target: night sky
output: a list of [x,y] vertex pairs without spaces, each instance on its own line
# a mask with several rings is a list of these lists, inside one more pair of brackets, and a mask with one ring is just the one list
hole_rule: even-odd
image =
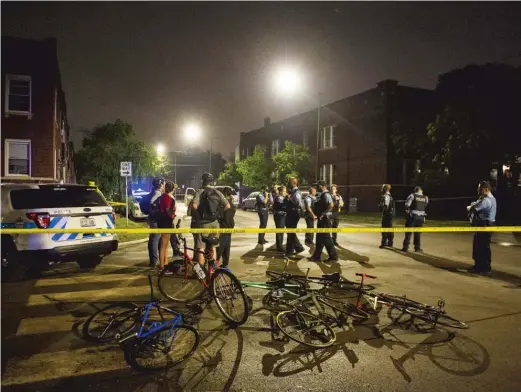
[[[133,123],[141,136],[151,142],[163,141],[178,149],[183,147],[180,128],[188,119],[195,119],[200,123],[204,132],[220,138],[213,142],[214,149],[228,156],[239,142],[239,133],[261,127],[265,115],[277,120],[314,108],[317,91],[322,91],[328,103],[373,87],[381,80],[392,77],[405,85],[434,88],[439,74],[467,64],[499,61],[521,64],[521,3],[442,3],[306,2],[266,3],[262,2],[206,3],[97,2],[11,3],[2,2],[2,34],[39,39],[52,36],[57,38],[62,79],[68,106],[68,114],[75,141],[82,140],[78,130],[120,118]],[[302,69],[306,91],[298,96],[281,98],[274,92],[270,76],[277,65],[286,62]]]

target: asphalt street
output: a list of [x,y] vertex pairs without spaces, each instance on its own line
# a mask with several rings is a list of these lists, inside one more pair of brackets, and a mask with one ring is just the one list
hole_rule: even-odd
[[[75,264],[64,264],[44,273],[36,279],[2,285],[2,388],[7,391],[115,391],[387,391],[520,391],[519,366],[521,359],[521,247],[493,245],[493,274],[487,277],[472,275],[465,271],[471,264],[471,234],[423,234],[423,254],[378,249],[379,233],[339,234],[339,263],[315,263],[307,261],[308,249],[288,265],[291,272],[314,275],[338,271],[353,281],[355,272],[366,272],[376,276],[377,290],[400,295],[435,305],[440,297],[445,300],[447,313],[468,323],[469,330],[436,329],[424,332],[420,325],[394,323],[386,309],[364,325],[352,325],[337,329],[337,342],[331,349],[313,350],[292,342],[284,342],[270,331],[270,313],[261,307],[262,290],[246,289],[254,301],[254,310],[246,324],[237,329],[228,329],[214,304],[209,304],[196,324],[201,334],[201,345],[191,358],[177,367],[160,373],[138,373],[128,366],[118,345],[99,345],[87,342],[81,337],[81,327],[86,317],[108,301],[146,300],[149,296],[148,275],[155,272],[148,268],[148,256],[145,243],[123,248],[106,258],[94,272],[80,272]],[[283,269],[283,257],[274,250],[274,234],[266,234],[269,245],[257,246],[256,235],[233,235],[231,268],[241,280],[265,281],[266,269]],[[256,213],[239,211],[236,218],[236,227],[259,227]],[[400,246],[404,234],[398,234],[394,244]],[[274,226],[270,215],[269,227]]]

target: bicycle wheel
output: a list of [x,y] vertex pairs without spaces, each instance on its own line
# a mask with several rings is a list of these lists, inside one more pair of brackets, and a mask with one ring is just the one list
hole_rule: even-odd
[[200,296],[204,290],[204,287],[196,275],[193,269],[193,264],[189,263],[185,263],[183,260],[169,263],[161,273],[158,280],[158,286],[161,293],[167,298],[173,301],[184,303],[192,301]]
[[169,326],[164,327],[145,338],[137,338],[132,340],[125,345],[125,358],[130,365],[137,370],[146,371],[160,370],[168,368],[177,364],[185,360],[191,356],[196,349],[199,343],[200,337],[198,332],[194,327],[186,325],[180,325],[175,327]]
[[213,297],[220,311],[226,319],[236,325],[241,325],[245,323],[249,315],[249,309],[247,297],[239,280],[230,271],[223,269],[218,269],[213,272],[210,283],[210,289]]
[[404,308],[405,312],[411,315],[411,316],[419,318],[425,321],[434,325],[438,324],[452,328],[461,329],[467,329],[469,328],[467,324],[452,317],[446,314],[444,311],[433,308],[426,308],[422,309],[416,308]]
[[317,300],[321,303],[342,314],[353,318],[361,320],[365,320],[369,319],[370,315],[363,310],[356,307],[355,305],[324,296],[316,296]]
[[336,335],[332,328],[323,320],[319,317],[306,313],[295,310],[283,311],[276,316],[276,323],[282,333],[291,339],[299,343],[316,348],[324,348],[333,345],[336,340]]
[[139,322],[141,313],[141,308],[134,304],[129,302],[122,302],[109,305],[99,310],[90,316],[83,325],[82,333],[85,338],[92,341],[105,343],[117,340],[134,331]]
[[389,306],[397,308],[401,310],[405,310],[407,308],[422,310],[425,309],[433,309],[430,306],[416,301],[405,298],[383,293],[379,293],[377,296],[379,301],[385,303]]

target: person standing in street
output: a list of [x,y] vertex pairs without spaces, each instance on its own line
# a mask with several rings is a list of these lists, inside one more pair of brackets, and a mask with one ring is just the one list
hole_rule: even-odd
[[[275,226],[277,228],[285,228],[286,211],[284,202],[286,195],[286,187],[281,185],[278,189],[278,194],[275,196],[273,204],[273,214]],[[285,248],[283,246],[283,233],[276,233],[276,248],[278,252],[285,252]]]
[[[410,194],[406,200],[405,204],[406,214],[406,223],[405,227],[423,227],[426,215],[426,210],[428,203],[428,197],[424,195],[421,187],[417,186],[414,190],[414,193]],[[415,252],[422,253],[423,251],[421,247],[421,232],[414,232],[414,244]],[[403,244],[402,251],[407,252],[410,244],[411,236],[412,232],[406,232]]]
[[[268,208],[269,198],[268,187],[262,187],[261,192],[257,195],[256,200],[255,206],[258,214],[259,220],[259,228],[266,228],[268,220],[269,212]],[[258,244],[261,245],[268,243],[265,239],[265,233],[258,233]]]
[[[308,229],[314,229],[315,225],[315,221],[317,218],[313,212],[313,208],[316,200],[315,198],[317,189],[313,186],[309,188],[309,194],[305,197],[304,201],[305,211],[305,219],[306,225]],[[313,237],[313,233],[306,233],[305,238],[305,244],[309,246],[314,246]]]
[[[491,191],[491,184],[487,181],[483,181],[478,184],[478,192],[479,196],[478,200],[467,207],[467,211],[471,214],[471,225],[477,227],[488,227],[495,224],[497,205],[496,200]],[[492,232],[475,232],[473,239],[473,248],[472,255],[475,265],[467,271],[480,274],[489,274],[491,271],[491,249],[490,245],[492,236]]]
[[[336,184],[331,184],[331,194],[333,201],[334,206],[332,210],[332,216],[331,214],[332,222],[332,228],[338,228],[339,224],[339,216],[344,206],[344,202],[342,196],[338,192],[338,188]],[[334,246],[339,246],[337,239],[337,233],[332,233],[332,238]]]
[[269,202],[272,207],[274,204],[275,198],[278,196],[279,192],[279,187],[276,183],[272,185],[272,189],[269,194]]
[[[156,201],[160,198],[165,189],[165,181],[161,178],[157,178],[153,180],[153,187],[151,192],[148,196],[148,200],[146,202],[148,206],[147,221],[149,228],[154,229],[158,228],[157,215],[157,210],[152,207],[157,205]],[[161,234],[154,234],[150,233],[148,242],[149,262],[149,267],[156,267],[159,262],[159,251]]]
[[[221,211],[221,216],[219,222],[221,228],[234,228],[235,223],[234,218],[236,210],[233,204],[232,197],[232,191],[230,187],[225,187],[224,190],[223,195],[230,205],[230,208]],[[217,261],[222,263],[223,267],[228,267],[229,262],[230,258],[231,242],[231,233],[221,233],[219,237],[219,246],[217,250]]]
[[[293,177],[289,179],[289,192],[285,198],[286,214],[286,228],[297,228],[302,208],[302,203],[303,203],[301,194],[298,188],[298,182],[297,178]],[[300,242],[296,234],[297,233],[288,233],[285,257],[292,257],[294,252],[299,253],[303,252],[305,249]]]
[[[331,212],[334,207],[333,199],[327,188],[325,181],[318,181],[318,185],[320,192],[320,197],[315,204],[315,214],[317,217],[317,228],[331,228],[332,224]],[[308,260],[316,262],[320,262],[323,249],[325,247],[329,257],[327,261],[330,262],[338,261],[338,257],[330,233],[316,233],[316,247],[312,257]]]
[[[173,226],[173,222],[175,218],[176,206],[173,194],[174,190],[174,182],[168,181],[165,185],[165,190],[159,199],[159,211],[157,221],[157,227],[161,229],[171,229]],[[159,271],[162,272],[167,262],[167,255],[170,242],[171,233],[161,233],[161,246],[159,250],[159,256],[160,264]]]
[[[393,207],[393,199],[390,192],[391,188],[391,184],[384,184],[381,190],[382,194],[381,197],[380,208],[382,212],[381,227],[384,228],[393,228],[393,214],[394,212]],[[380,248],[393,247],[394,237],[394,232],[381,232],[381,243]]]

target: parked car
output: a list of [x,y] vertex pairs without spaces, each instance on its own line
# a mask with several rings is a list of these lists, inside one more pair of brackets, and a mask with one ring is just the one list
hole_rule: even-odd
[[237,193],[232,187],[228,186],[215,186],[215,189],[219,190],[222,194],[223,193],[225,188],[229,188],[231,191],[232,202],[234,207],[237,208],[239,207],[239,197]]
[[[44,233],[46,229],[53,228],[78,229],[83,228],[109,229],[115,227],[115,211],[97,188],[92,186],[61,184],[1,184],[1,228],[39,229]],[[102,262],[102,258],[119,248],[117,234],[101,233],[92,234],[88,233],[43,234],[38,233],[17,235],[1,234],[2,280],[17,280],[23,278],[28,269],[43,269],[56,262],[66,262],[75,261],[83,269],[92,269]]]
[[261,192],[252,192],[244,199],[243,200],[241,204],[241,207],[244,211],[249,210],[254,210],[255,208],[256,199],[257,195]]
[[188,205],[190,203],[194,196],[196,192],[194,188],[187,188],[185,192],[184,201],[185,205]]
[[128,201],[129,205],[129,217],[133,220],[141,220],[146,219],[148,215],[142,212],[140,208],[139,203],[143,197],[150,193],[139,188],[136,190],[132,190],[132,195],[130,196]]

